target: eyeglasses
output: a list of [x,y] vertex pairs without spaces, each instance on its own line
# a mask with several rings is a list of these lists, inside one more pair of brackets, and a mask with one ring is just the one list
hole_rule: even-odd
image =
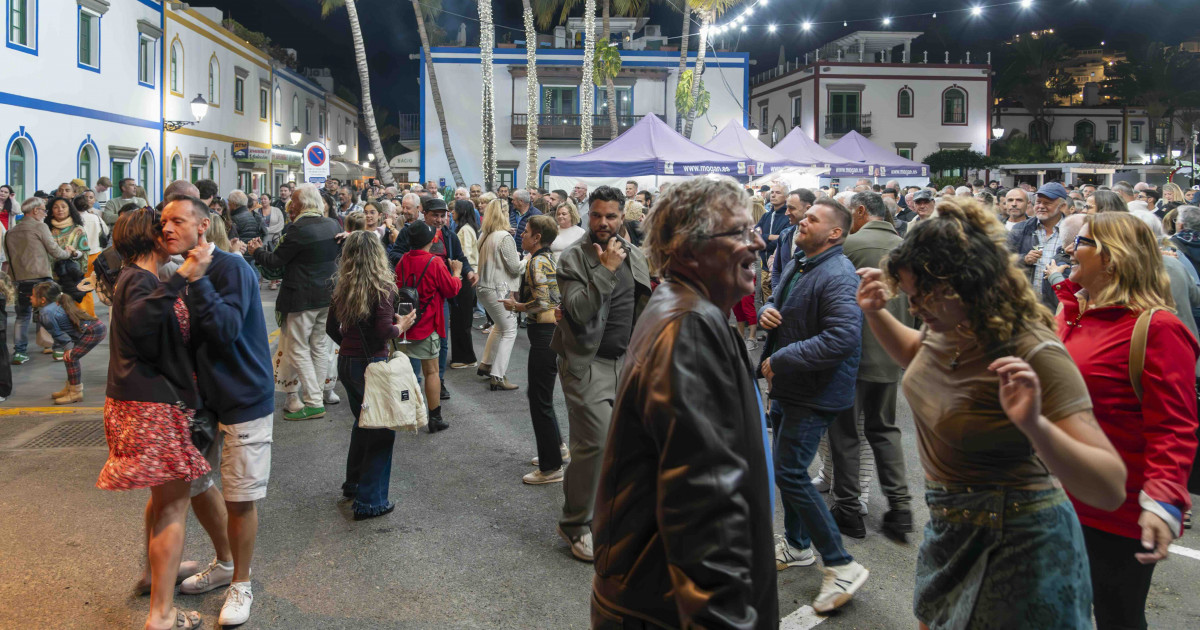
[[745,227],[720,233],[713,234],[703,237],[709,239],[723,237],[740,237],[742,244],[749,245],[753,245],[758,237],[758,235],[753,226],[745,226]]
[[1090,238],[1077,235],[1074,241],[1074,248],[1077,249],[1082,245],[1087,245],[1093,247],[1098,247],[1098,242],[1095,240]]

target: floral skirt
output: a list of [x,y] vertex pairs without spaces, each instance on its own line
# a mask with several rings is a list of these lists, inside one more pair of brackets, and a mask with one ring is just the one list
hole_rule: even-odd
[[210,465],[192,443],[189,424],[194,411],[180,409],[173,404],[132,401],[123,401],[106,398],[104,413],[105,433],[110,453],[96,484],[99,489],[114,490],[127,490],[153,487],[172,481],[192,481],[211,471]]
[[914,599],[915,616],[932,630],[1038,628],[1071,629],[1091,629],[1092,589],[1088,559],[1077,515],[1062,489],[1022,490],[993,486],[947,487],[927,480],[926,500],[931,514],[918,555]]

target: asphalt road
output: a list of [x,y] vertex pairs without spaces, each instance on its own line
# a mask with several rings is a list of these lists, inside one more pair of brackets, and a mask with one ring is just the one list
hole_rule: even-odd
[[[398,510],[382,518],[355,523],[340,492],[351,422],[346,403],[330,407],[327,418],[302,422],[276,421],[269,497],[260,503],[260,529],[254,571],[254,609],[246,628],[447,628],[526,629],[587,627],[592,566],[575,561],[553,530],[562,499],[561,485],[526,486],[520,480],[535,452],[524,389],[527,340],[520,331],[509,378],[523,387],[514,392],[490,392],[472,370],[449,370],[445,379],[453,396],[443,407],[450,429],[440,434],[402,434],[396,440],[391,492]],[[42,355],[14,369],[15,394],[0,406],[0,612],[0,628],[141,628],[148,600],[130,595],[142,558],[141,515],[148,492],[104,492],[93,487],[107,452],[100,432],[100,445],[31,449],[30,442],[52,430],[76,429],[83,434],[99,426],[108,353],[103,345],[85,360],[85,401],[70,415],[45,415],[49,395],[66,379],[63,366]],[[886,502],[873,484],[866,540],[847,539],[848,549],[872,574],[849,607],[825,619],[802,609],[816,594],[821,578],[816,567],[790,569],[780,574],[780,605],[785,627],[915,629],[911,608],[913,570],[920,532],[901,545],[878,534]],[[1200,554],[1174,556],[1157,570],[1149,601],[1151,628],[1200,628]],[[927,521],[910,412],[901,400],[900,413],[918,527]],[[178,606],[199,610],[211,628],[222,601],[221,590],[199,596],[177,596]],[[184,558],[206,562],[213,553],[201,528],[190,516]],[[556,402],[564,435],[568,426],[560,392]],[[1191,532],[1180,545],[1200,549]],[[476,351],[482,353],[483,337],[476,332]],[[782,531],[782,514],[777,508],[776,531]]]

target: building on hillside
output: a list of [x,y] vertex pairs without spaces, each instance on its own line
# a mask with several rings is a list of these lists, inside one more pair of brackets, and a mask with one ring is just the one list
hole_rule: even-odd
[[990,134],[991,69],[984,54],[977,55],[973,63],[968,52],[961,63],[949,63],[949,55],[930,64],[926,54],[914,50],[913,43],[920,32],[858,31],[834,41],[796,61],[781,60],[781,64],[751,78],[750,87],[751,123],[764,143],[772,145],[783,139],[792,128],[800,127],[814,140],[827,147],[852,130],[908,159],[919,160],[942,149],[968,149],[987,154]]
[[79,177],[92,186],[103,175],[115,181],[125,177],[135,178],[151,197],[161,193],[160,177],[162,84],[160,46],[163,35],[162,6],[156,1],[77,0],[52,2],[7,2],[5,44],[0,50],[0,138],[5,142],[2,181],[14,188],[18,202],[32,196],[36,189],[51,191],[60,184]]
[[[539,182],[544,178],[546,165],[551,158],[578,155],[580,147],[580,86],[583,49],[576,47],[576,38],[563,32],[539,38],[537,66],[540,89],[538,118],[539,156]],[[432,55],[445,113],[448,133],[460,171],[468,184],[484,182],[480,148],[481,110],[480,49],[471,47],[433,47]],[[623,49],[621,73],[614,80],[619,134],[646,115],[657,115],[673,126],[675,122],[674,96],[679,74],[679,53],[665,50],[657,42],[653,25],[627,18],[642,34],[635,38],[648,50]],[[496,142],[499,171],[497,185],[526,182],[526,130],[530,119],[526,94],[526,50],[500,42],[493,52]],[[732,118],[746,123],[749,59],[747,54],[717,51],[707,54],[703,82],[712,99],[706,115],[695,118],[691,139],[703,145]],[[425,68],[421,63],[421,180],[452,178]],[[593,97],[593,146],[597,148],[613,137],[603,88],[596,88]],[[616,37],[623,41],[626,35],[637,35],[614,19]],[[690,53],[688,67],[694,66],[695,52]]]

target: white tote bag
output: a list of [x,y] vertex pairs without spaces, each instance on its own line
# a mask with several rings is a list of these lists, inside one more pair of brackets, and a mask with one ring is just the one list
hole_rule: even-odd
[[415,431],[428,425],[427,412],[421,388],[413,371],[408,356],[398,352],[389,360],[370,363],[366,369],[363,401],[358,422],[359,427],[365,429],[385,429]]

